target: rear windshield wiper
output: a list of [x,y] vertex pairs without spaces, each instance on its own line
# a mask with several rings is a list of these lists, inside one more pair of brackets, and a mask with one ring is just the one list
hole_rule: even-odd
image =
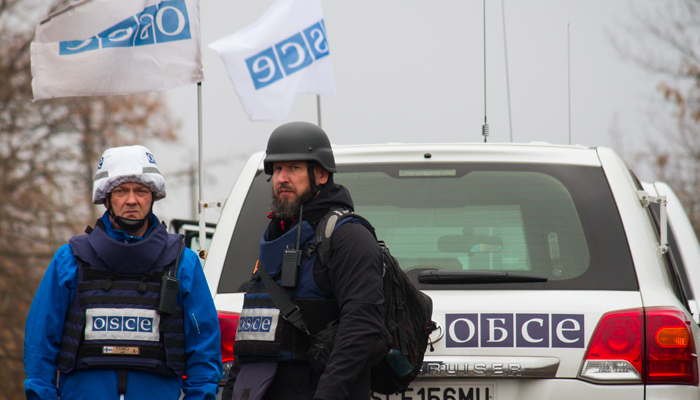
[[427,270],[419,273],[418,279],[420,283],[427,284],[478,284],[501,283],[545,282],[549,281],[547,277],[519,272],[493,271],[465,271],[443,270]]

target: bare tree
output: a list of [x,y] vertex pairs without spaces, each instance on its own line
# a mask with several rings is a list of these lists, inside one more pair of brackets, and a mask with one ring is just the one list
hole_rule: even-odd
[[95,222],[98,209],[92,205],[91,194],[93,175],[102,152],[108,147],[139,143],[152,139],[175,140],[178,126],[171,118],[160,94],[101,97],[69,98],[32,102],[29,47],[37,24],[42,17],[68,1],[62,0],[0,0],[0,115],[0,320],[4,322],[0,330],[0,399],[24,399],[23,384],[24,376],[23,357],[24,323],[38,284],[55,250],[71,236],[80,233],[87,223]]
[[[666,181],[674,190],[683,204],[696,232],[700,234],[700,39],[700,0],[675,0],[677,1],[631,3],[634,22],[626,26],[624,35],[610,37],[613,45],[621,55],[638,66],[659,76],[658,90],[664,103],[657,107],[657,112],[650,114],[649,127],[657,132],[657,139],[650,138],[647,149],[636,154],[635,158],[650,167],[658,179]],[[668,118],[660,118],[659,113],[665,114]]]

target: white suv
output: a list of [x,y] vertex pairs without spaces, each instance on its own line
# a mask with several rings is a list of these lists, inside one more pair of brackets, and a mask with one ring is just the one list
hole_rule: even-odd
[[[427,352],[421,373],[404,395],[372,395],[376,399],[450,400],[556,399],[675,399],[700,397],[697,350],[700,330],[689,311],[687,288],[681,281],[682,269],[660,241],[659,228],[650,210],[650,197],[621,158],[609,149],[567,146],[504,144],[410,144],[400,145],[334,146],[337,169],[334,180],[350,189],[356,212],[369,219],[417,287],[431,297],[434,303],[433,319],[441,327],[432,335],[434,351]],[[235,332],[243,300],[241,286],[249,280],[258,255],[259,238],[266,226],[271,187],[263,170],[264,153],[256,153],[244,167],[223,209],[204,269],[221,318],[223,360],[230,365]]]

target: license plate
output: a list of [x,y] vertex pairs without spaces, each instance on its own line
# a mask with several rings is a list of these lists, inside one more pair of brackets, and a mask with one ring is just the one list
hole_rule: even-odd
[[443,384],[415,383],[409,387],[407,391],[401,394],[387,395],[372,393],[371,400],[495,400],[495,383],[481,384],[482,383],[462,384],[456,383],[451,385]]

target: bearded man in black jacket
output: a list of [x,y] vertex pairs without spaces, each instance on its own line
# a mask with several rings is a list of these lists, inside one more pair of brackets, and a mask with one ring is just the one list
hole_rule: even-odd
[[[234,349],[238,373],[233,373],[224,392],[224,399],[249,400],[370,400],[370,368],[386,354],[390,340],[384,324],[384,301],[382,281],[382,257],[374,236],[359,220],[347,219],[337,225],[331,237],[331,258],[327,265],[322,265],[314,251],[308,249],[314,238],[317,225],[326,214],[337,209],[354,209],[349,190],[333,182],[333,174],[337,169],[328,136],[318,126],[303,122],[292,122],[278,127],[270,137],[264,162],[265,173],[272,176],[272,211],[268,216],[271,220],[261,239],[259,260],[245,298]],[[305,333],[283,315],[258,277],[266,272],[285,292],[299,310],[308,329]],[[333,323],[338,323],[332,352],[322,370],[312,368],[307,353],[311,345],[311,337]]]

